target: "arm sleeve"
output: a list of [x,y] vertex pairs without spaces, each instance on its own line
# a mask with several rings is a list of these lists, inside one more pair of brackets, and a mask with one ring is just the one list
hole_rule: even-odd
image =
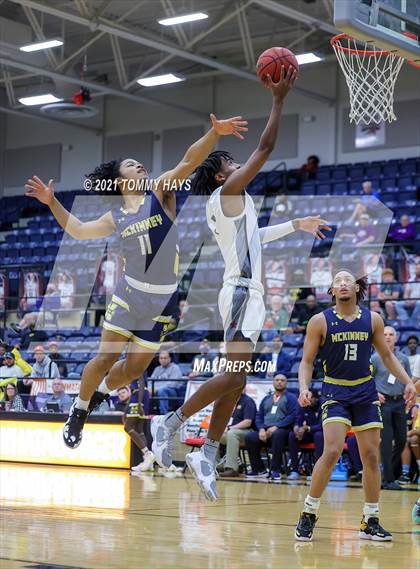
[[288,222],[280,224],[268,226],[263,228],[259,228],[260,239],[263,244],[279,239],[295,231],[292,221],[288,221]]

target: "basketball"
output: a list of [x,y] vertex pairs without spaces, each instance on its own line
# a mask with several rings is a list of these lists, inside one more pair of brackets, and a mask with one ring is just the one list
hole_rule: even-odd
[[281,47],[273,47],[266,50],[259,56],[256,67],[257,76],[264,82],[267,75],[270,75],[274,83],[280,80],[281,67],[284,66],[286,73],[290,65],[294,67],[299,72],[299,64],[294,54],[289,49]]

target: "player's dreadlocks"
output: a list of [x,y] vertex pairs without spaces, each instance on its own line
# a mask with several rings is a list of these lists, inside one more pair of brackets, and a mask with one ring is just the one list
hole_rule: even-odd
[[[95,189],[97,181],[106,180],[111,180],[112,182],[120,176],[120,170],[121,160],[111,160],[111,161],[102,163],[98,166],[89,174],[84,176],[92,182],[92,188]],[[109,187],[107,186],[108,191],[104,192],[109,195],[116,194],[120,195],[121,193],[119,189],[117,184],[113,184],[109,183]]]
[[[342,268],[334,271],[334,275],[340,272],[344,271],[349,273],[355,278],[355,282],[359,285],[359,290],[356,294],[356,299],[358,303],[364,299],[368,288],[367,278],[366,276],[360,277],[362,278],[357,279],[352,271],[346,268]],[[332,296],[332,287],[333,287],[332,283],[328,290],[328,294]]]
[[219,186],[215,179],[215,175],[222,169],[222,160],[233,160],[232,156],[227,151],[213,151],[208,157],[195,171],[195,176],[192,182],[191,187],[192,193],[195,195],[210,195]]

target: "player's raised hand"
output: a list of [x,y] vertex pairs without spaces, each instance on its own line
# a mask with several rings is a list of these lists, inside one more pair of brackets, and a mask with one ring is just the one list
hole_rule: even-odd
[[415,404],[417,395],[416,389],[413,383],[409,382],[405,387],[404,393],[404,397],[406,404],[406,409],[409,410]]
[[245,138],[239,133],[243,132],[247,132],[248,130],[247,126],[248,122],[241,117],[243,116],[237,116],[227,119],[219,120],[214,114],[210,114],[210,118],[214,129],[219,135],[233,135],[242,140]]
[[310,405],[311,404],[312,394],[310,390],[306,389],[306,390],[301,391],[299,395],[298,402],[301,407],[305,407]]
[[331,228],[326,220],[320,218],[320,214],[316,216],[308,216],[297,220],[300,229],[313,235],[319,240],[325,238],[323,231],[331,231]]
[[50,179],[47,186],[38,176],[34,176],[26,182],[25,187],[27,191],[25,194],[27,196],[32,197],[45,204],[50,206],[53,202],[54,198],[54,188],[52,179]]
[[290,90],[293,86],[295,81],[298,74],[297,70],[291,65],[290,65],[286,71],[284,66],[281,67],[280,78],[278,82],[274,83],[270,75],[267,75],[264,81],[265,86],[272,91],[273,98],[279,100],[283,100],[287,95]]

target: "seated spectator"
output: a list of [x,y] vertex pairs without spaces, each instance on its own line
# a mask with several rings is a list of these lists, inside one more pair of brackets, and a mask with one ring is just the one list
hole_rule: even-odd
[[[20,329],[20,336],[19,343],[20,349],[27,350],[32,342],[44,342],[48,340],[48,336],[44,330],[36,330],[35,327],[36,321],[31,321],[28,326],[28,327]],[[17,329],[14,331],[18,331]]]
[[283,453],[287,445],[289,433],[294,426],[297,407],[297,398],[287,391],[287,379],[283,374],[278,374],[273,378],[274,393],[269,393],[261,402],[256,417],[256,425],[258,432],[253,431],[246,434],[245,442],[250,459],[252,471],[246,476],[250,478],[259,478],[268,476],[261,458],[261,448],[268,445],[272,450],[271,471],[270,477],[276,483],[282,478],[280,473]]
[[415,275],[403,288],[403,301],[394,302],[394,306],[399,319],[404,320],[411,318],[420,322],[420,263],[417,263],[415,269]]
[[264,329],[275,329],[279,331],[282,329],[286,328],[289,322],[290,315],[284,307],[282,298],[278,295],[274,295],[269,298],[270,308],[266,312],[266,319],[264,325]]
[[400,219],[399,224],[395,225],[393,229],[389,233],[389,240],[399,243],[403,242],[412,241],[416,238],[416,233],[415,224],[411,222],[409,217],[407,214],[403,214]]
[[384,320],[386,316],[382,308],[381,307],[380,302],[377,300],[371,300],[369,304],[369,306],[370,310],[377,313],[378,313]]
[[35,348],[34,352],[35,362],[32,368],[32,371],[29,378],[42,378],[51,379],[60,378],[60,376],[57,364],[53,361],[45,353],[44,346],[40,345]]
[[266,353],[262,353],[259,359],[260,362],[264,361],[271,362],[272,366],[269,371],[265,372],[260,371],[256,368],[255,376],[263,378],[266,377],[273,377],[278,374],[284,374],[290,371],[292,363],[292,359],[282,350],[283,342],[280,335],[276,335],[271,342],[271,348],[267,349]]
[[355,234],[353,238],[352,243],[356,245],[356,247],[362,247],[370,244],[375,241],[376,232],[374,227],[371,223],[369,215],[365,213],[361,215],[359,219],[360,221],[359,226],[355,228]]
[[322,311],[322,307],[318,303],[316,296],[311,294],[306,299],[305,304],[300,307],[298,311],[297,326],[291,330],[295,333],[301,333],[306,334],[306,328],[309,321],[311,317],[318,313]]
[[407,346],[401,351],[408,356],[411,371],[415,369],[415,364],[417,359],[420,358],[420,354],[417,353],[419,342],[418,336],[412,335],[407,338]]
[[0,340],[0,368],[3,364],[4,366],[3,357],[4,359],[4,354],[8,351],[10,351],[8,344],[8,343],[3,340]]
[[379,191],[374,191],[371,181],[364,181],[362,184],[362,197],[358,200],[350,218],[348,219],[347,223],[349,223],[359,219],[361,215],[369,212],[374,209],[375,205],[375,198],[379,200]]
[[395,302],[402,298],[403,294],[403,289],[401,285],[395,281],[393,269],[389,268],[385,268],[382,272],[380,289],[378,294],[378,298],[381,302],[381,307],[384,307],[387,315],[389,319],[394,320],[397,318],[396,306]]
[[238,466],[238,462],[240,445],[245,442],[245,438],[247,433],[253,430],[256,414],[256,405],[253,399],[245,393],[246,388],[244,388],[233,413],[231,421],[221,439],[221,444],[226,445],[226,457],[224,470],[220,474],[221,477],[235,477],[239,475]]
[[0,368],[0,401],[4,398],[7,385],[10,384],[17,386],[18,379],[23,378],[23,373],[21,369],[15,362],[15,358],[13,352],[5,352],[3,359],[3,364]]
[[155,391],[156,395],[159,399],[159,408],[160,414],[166,414],[169,410],[169,404],[168,397],[182,397],[185,390],[185,382],[174,381],[182,378],[182,374],[181,370],[177,364],[171,362],[171,357],[168,351],[161,351],[159,354],[159,363],[160,365],[155,368],[150,379],[158,379],[173,380],[171,381],[160,381],[155,383]]
[[[66,393],[63,381],[59,378],[55,378],[52,382],[52,389],[53,393],[46,399],[43,411],[48,411],[48,403],[54,403],[58,404],[58,412],[63,413],[68,413],[73,402],[72,398]],[[41,407],[37,403],[38,408]]]
[[191,371],[189,372],[188,376],[191,380],[196,377],[211,377],[214,375],[211,369],[214,358],[210,353],[211,348],[210,344],[207,340],[203,340],[200,344],[199,348],[200,350],[200,354],[195,355],[192,361]]
[[300,478],[298,458],[299,448],[300,443],[315,443],[315,462],[322,455],[324,443],[322,425],[322,416],[319,392],[314,389],[311,390],[312,396],[310,407],[303,407],[297,406],[295,422],[293,431],[289,431],[288,446],[291,464],[291,471],[287,478],[289,480],[295,480]]
[[117,389],[118,401],[115,405],[114,408],[113,414],[123,414],[127,412],[131,399],[132,394],[130,386],[125,386]]
[[307,160],[306,164],[303,164],[301,168],[302,172],[307,175],[307,179],[311,180],[312,179],[316,179],[316,176],[320,161],[319,157],[316,155],[310,155],[307,159]]
[[17,392],[17,388],[15,384],[9,383],[6,386],[4,400],[2,402],[4,409],[4,411],[9,412],[25,412],[26,410],[24,406],[23,402],[20,396]]
[[66,378],[68,374],[67,365],[63,362],[64,358],[58,351],[58,343],[55,341],[50,341],[48,344],[48,357],[57,364],[58,369],[61,377]]
[[29,375],[32,370],[32,366],[25,361],[22,357],[17,347],[13,347],[8,345],[8,343],[4,341],[0,341],[0,368],[4,363],[4,356],[6,352],[11,352],[14,358],[16,365],[20,367],[22,371],[23,376]]

